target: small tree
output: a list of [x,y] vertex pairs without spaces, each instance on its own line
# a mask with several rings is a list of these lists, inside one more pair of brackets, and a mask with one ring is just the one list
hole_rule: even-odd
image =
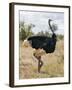
[[21,28],[21,31],[19,32],[20,40],[24,40],[26,37],[26,33],[24,28]]
[[22,22],[21,21],[19,28],[19,34],[20,38],[18,39],[23,40],[32,35],[33,35],[33,34],[32,30],[31,32],[32,24],[29,24],[29,25]]

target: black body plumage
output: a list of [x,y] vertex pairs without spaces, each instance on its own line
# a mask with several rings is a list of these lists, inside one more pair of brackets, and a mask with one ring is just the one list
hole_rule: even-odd
[[56,35],[53,33],[52,37],[42,36],[33,36],[28,38],[29,43],[31,44],[32,48],[38,49],[41,48],[39,49],[44,49],[46,53],[50,53],[54,52],[56,44]]

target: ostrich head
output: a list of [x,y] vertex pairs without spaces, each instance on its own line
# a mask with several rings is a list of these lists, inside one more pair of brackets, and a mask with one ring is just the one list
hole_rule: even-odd
[[53,21],[52,19],[49,19],[48,22]]

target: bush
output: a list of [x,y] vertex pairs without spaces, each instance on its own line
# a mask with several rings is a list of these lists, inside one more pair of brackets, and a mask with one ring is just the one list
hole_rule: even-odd
[[57,35],[57,39],[60,40],[64,39],[64,36],[62,35]]
[[32,35],[33,35],[33,32],[31,31],[32,25],[33,24],[27,25],[26,24],[21,22],[20,24],[19,31],[20,31],[19,34],[19,39],[22,40],[26,39],[27,38]]

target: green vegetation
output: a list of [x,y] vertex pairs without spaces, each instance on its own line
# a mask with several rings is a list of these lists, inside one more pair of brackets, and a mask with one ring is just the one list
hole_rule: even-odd
[[57,35],[57,40],[61,40],[65,38],[64,37],[63,35]]
[[20,36],[19,39],[22,40],[23,40],[32,35],[33,35],[33,32],[31,31],[32,25],[31,24],[29,25],[24,25],[26,24],[22,22],[21,24],[20,22],[19,32],[20,30],[19,35]]

